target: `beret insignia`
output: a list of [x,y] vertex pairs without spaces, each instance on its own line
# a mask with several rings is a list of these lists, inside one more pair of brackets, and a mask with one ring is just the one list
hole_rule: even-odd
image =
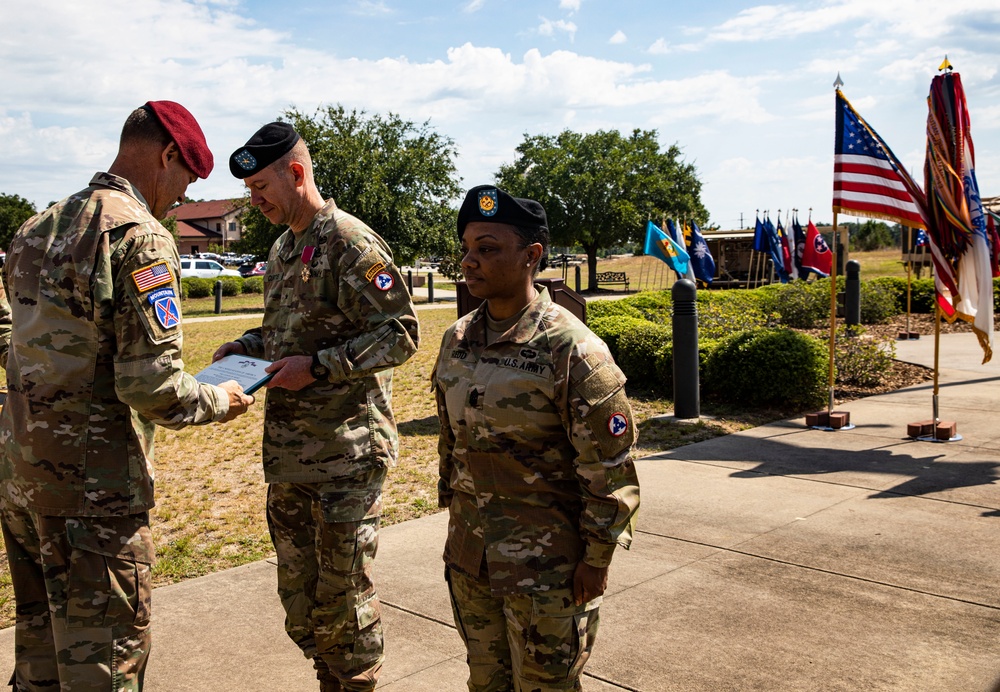
[[250,152],[244,149],[234,156],[234,161],[244,170],[251,171],[257,166],[257,160]]
[[498,197],[496,189],[486,189],[480,191],[478,201],[479,209],[480,213],[484,216],[490,217],[496,215],[498,208]]

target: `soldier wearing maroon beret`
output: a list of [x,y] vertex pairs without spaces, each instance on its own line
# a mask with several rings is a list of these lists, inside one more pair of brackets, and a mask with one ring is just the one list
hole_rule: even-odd
[[169,101],[152,101],[132,112],[122,130],[118,154],[108,171],[97,173],[88,186],[25,222],[12,239],[3,271],[10,311],[0,304],[0,360],[6,355],[8,398],[0,416],[0,520],[16,602],[15,665],[10,682],[14,689],[140,690],[150,645],[150,568],[154,555],[147,512],[153,505],[153,440],[156,424],[174,429],[235,418],[253,402],[234,381],[217,386],[200,383],[183,371],[178,254],[171,234],[158,222],[196,179],[209,176],[214,162],[198,122],[182,105]]

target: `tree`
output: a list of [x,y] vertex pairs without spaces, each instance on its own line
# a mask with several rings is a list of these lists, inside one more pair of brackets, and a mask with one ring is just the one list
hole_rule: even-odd
[[33,204],[27,200],[15,194],[11,195],[0,193],[0,249],[6,250],[14,234],[21,225],[35,214],[36,210]]
[[588,282],[591,289],[596,287],[598,249],[643,241],[647,219],[670,215],[706,223],[708,214],[700,199],[701,186],[694,165],[682,161],[680,148],[675,144],[661,151],[656,130],[643,131],[636,128],[628,137],[617,131],[598,131],[592,134],[582,134],[567,130],[556,136],[528,135],[516,149],[517,157],[513,163],[502,165],[496,176],[497,184],[515,196],[535,199],[545,206],[553,245],[581,245],[588,255]]
[[[333,198],[338,206],[365,222],[389,244],[398,263],[409,262],[421,256],[445,254],[453,245],[456,214],[450,203],[462,193],[455,167],[456,148],[452,140],[433,131],[427,121],[419,126],[392,113],[385,116],[354,110],[349,111],[340,105],[317,109],[311,117],[292,108],[281,117],[296,129],[310,148],[317,186],[325,198]],[[259,211],[249,207],[241,219],[245,230],[238,244],[239,251],[266,256],[271,245],[283,229],[273,227]]]
[[868,251],[891,247],[896,243],[898,236],[898,226],[894,228],[882,221],[868,220],[862,223],[853,223],[843,224],[848,228],[850,249],[861,251]]

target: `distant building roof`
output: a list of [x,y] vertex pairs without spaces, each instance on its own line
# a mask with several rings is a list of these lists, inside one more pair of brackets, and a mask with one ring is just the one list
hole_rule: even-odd
[[183,204],[170,210],[166,216],[170,217],[176,217],[178,221],[215,218],[220,218],[235,211],[240,211],[246,202],[241,198],[237,199],[211,200],[198,202],[191,202]]
[[204,238],[215,239],[221,238],[221,233],[205,227],[192,224],[184,221],[178,220],[177,225],[178,237],[186,239]]

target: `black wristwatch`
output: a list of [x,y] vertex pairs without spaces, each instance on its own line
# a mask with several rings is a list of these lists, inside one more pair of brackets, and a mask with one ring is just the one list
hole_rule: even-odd
[[311,375],[317,380],[325,380],[329,378],[330,372],[329,368],[319,362],[318,352],[312,355],[312,362],[310,368]]

